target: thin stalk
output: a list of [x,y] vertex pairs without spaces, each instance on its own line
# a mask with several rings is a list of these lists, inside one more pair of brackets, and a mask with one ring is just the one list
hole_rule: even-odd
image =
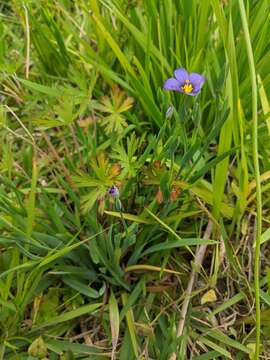
[[123,207],[121,202],[119,198],[117,198],[116,201],[116,208],[120,213],[121,221],[124,228],[126,237],[128,237],[128,230],[127,225],[124,218],[123,213]]
[[246,45],[252,89],[252,122],[253,120],[252,135],[253,161],[254,165],[256,186],[256,206],[257,210],[256,233],[255,246],[254,269],[255,300],[256,310],[256,338],[255,359],[258,360],[260,352],[260,325],[261,321],[260,316],[260,286],[259,282],[260,270],[260,244],[262,221],[262,208],[261,191],[260,174],[258,152],[258,133],[257,104],[257,89],[255,65],[249,32],[247,19],[243,0],[238,0]]
[[26,6],[24,5],[23,5],[25,13],[25,17],[26,35],[26,52],[25,69],[25,76],[27,80],[29,77],[30,59],[30,28],[29,24],[28,11]]

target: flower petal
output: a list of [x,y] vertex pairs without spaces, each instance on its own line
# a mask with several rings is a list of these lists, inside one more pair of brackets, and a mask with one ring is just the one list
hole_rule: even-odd
[[174,71],[175,78],[182,84],[186,81],[184,80],[189,80],[189,75],[187,71],[183,68],[179,68]]
[[193,96],[197,94],[201,89],[205,81],[205,77],[200,74],[196,73],[192,73],[189,75],[189,79],[193,87],[192,94],[193,92]]
[[166,90],[174,90],[179,91],[180,89],[181,83],[180,85],[179,81],[174,78],[171,78],[167,79],[164,83],[163,88]]

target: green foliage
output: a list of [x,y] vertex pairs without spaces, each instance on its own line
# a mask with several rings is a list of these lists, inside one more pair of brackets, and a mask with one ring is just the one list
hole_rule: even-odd
[[[31,359],[171,359],[243,359],[254,357],[255,334],[254,305],[255,289],[252,269],[254,226],[256,219],[256,187],[252,154],[252,98],[245,41],[237,2],[186,0],[177,1],[77,0],[21,1],[0,2],[1,23],[0,28],[0,155],[0,360]],[[269,247],[269,180],[270,176],[269,115],[270,84],[269,67],[269,1],[246,1],[246,9],[258,84],[258,142],[262,192],[263,225],[259,293],[261,304],[261,357],[269,356],[269,310],[270,302]],[[198,97],[162,90],[163,82],[179,67],[204,74],[207,80]],[[192,270],[196,273],[181,337],[176,333]],[[202,268],[194,265],[195,253],[202,246],[208,246]],[[213,288],[218,299],[208,303],[201,302],[203,295]],[[108,191],[114,185],[119,191],[119,198],[110,197]],[[207,237],[203,234],[209,222],[213,222],[213,231]]]
[[103,113],[107,114],[103,119],[102,123],[105,128],[105,133],[108,135],[115,132],[118,135],[122,133],[124,129],[128,126],[126,121],[122,113],[125,112],[131,108],[134,100],[130,97],[125,98],[125,93],[118,88],[117,86],[113,86],[111,93],[111,99],[107,96],[103,96],[100,103],[93,104],[93,108]]

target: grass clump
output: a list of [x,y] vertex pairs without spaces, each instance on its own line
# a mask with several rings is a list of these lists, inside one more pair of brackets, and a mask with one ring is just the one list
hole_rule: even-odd
[[[196,1],[128,1],[124,0],[74,1],[69,0],[27,1],[0,2],[1,20],[0,65],[1,87],[0,240],[0,359],[180,359],[256,359],[269,357],[269,210],[269,70],[269,5],[267,0],[242,2]],[[194,96],[163,90],[163,84],[178,67],[202,74],[207,79],[200,93]]]

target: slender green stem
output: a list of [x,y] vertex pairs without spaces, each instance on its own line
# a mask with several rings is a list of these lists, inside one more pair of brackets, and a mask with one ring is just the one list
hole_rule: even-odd
[[125,232],[126,237],[128,237],[128,229],[127,225],[123,216],[123,209],[122,204],[119,198],[117,198],[116,201],[116,207],[117,211],[121,212],[120,213],[121,221],[123,225]]
[[238,0],[241,16],[242,23],[244,34],[247,50],[251,80],[252,90],[252,111],[253,125],[252,129],[253,147],[253,158],[255,174],[256,186],[257,214],[255,247],[254,270],[255,295],[256,313],[256,338],[255,359],[258,360],[260,352],[260,286],[259,282],[260,278],[260,244],[262,221],[262,208],[261,193],[260,174],[258,152],[258,136],[257,103],[257,89],[255,65],[254,60],[251,42],[249,32],[247,19],[243,0]]

